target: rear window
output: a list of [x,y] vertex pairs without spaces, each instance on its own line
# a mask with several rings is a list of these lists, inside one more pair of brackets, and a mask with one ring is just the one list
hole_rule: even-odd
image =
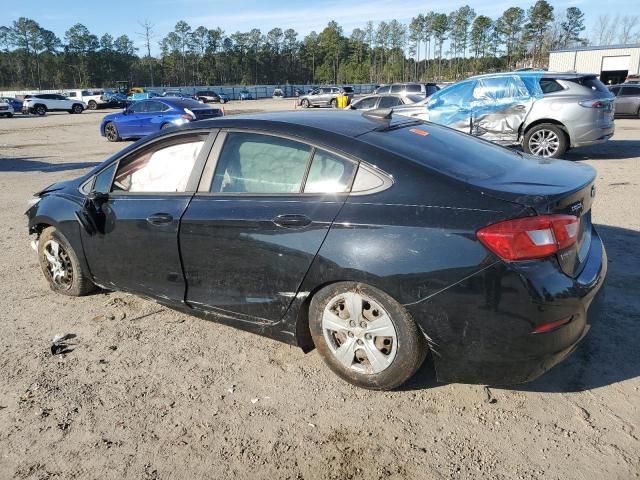
[[513,168],[516,162],[520,160],[517,154],[491,143],[448,128],[428,123],[408,122],[407,126],[394,128],[386,131],[370,132],[363,136],[365,140],[381,148],[402,156],[447,175],[464,181],[475,180],[483,180],[503,175]]
[[349,87],[347,86],[342,88],[344,92],[349,93],[353,93],[354,91],[353,87]]
[[609,93],[609,91],[605,85],[601,81],[594,77],[581,77],[574,79],[569,79],[568,81],[579,84],[583,86],[602,93]]

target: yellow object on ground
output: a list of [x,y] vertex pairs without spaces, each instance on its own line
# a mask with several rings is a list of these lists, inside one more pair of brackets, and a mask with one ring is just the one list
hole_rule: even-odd
[[337,98],[337,108],[346,108],[348,103],[348,97],[345,95],[339,95]]

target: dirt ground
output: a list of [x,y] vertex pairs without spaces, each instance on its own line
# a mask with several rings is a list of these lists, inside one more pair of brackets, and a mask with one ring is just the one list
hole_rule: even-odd
[[[110,144],[98,134],[98,124],[105,111],[77,115],[51,114],[43,118],[0,119],[0,421],[0,479],[169,479],[173,478],[376,479],[631,479],[640,477],[640,120],[617,120],[616,135],[607,145],[571,151],[567,157],[593,165],[598,171],[598,191],[593,216],[608,250],[610,260],[605,313],[595,321],[585,341],[570,358],[533,383],[512,388],[436,383],[429,360],[410,383],[397,392],[377,393],[351,387],[327,370],[316,352],[305,355],[300,350],[268,339],[171,311],[154,303],[118,292],[71,299],[49,291],[29,244],[24,213],[30,194],[55,181],[74,177],[129,143]],[[292,108],[292,101],[264,101],[228,104],[227,111]],[[75,334],[73,352],[52,356],[49,349],[55,334]]]

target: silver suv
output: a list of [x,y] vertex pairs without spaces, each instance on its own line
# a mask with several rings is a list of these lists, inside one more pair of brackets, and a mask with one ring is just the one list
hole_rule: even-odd
[[395,112],[435,122],[504,145],[522,145],[525,152],[541,156],[555,158],[561,157],[568,149],[607,141],[614,134],[613,96],[595,75],[569,73],[565,74],[534,71],[525,72],[519,71],[472,77],[452,85],[434,94],[421,106],[396,108]]
[[412,94],[417,95],[421,95],[427,98],[441,89],[434,83],[395,83],[388,85],[381,85],[374,90],[374,94],[385,94],[392,93],[390,94],[408,95]]
[[298,105],[306,108],[318,106],[324,106],[337,107],[337,97],[340,95],[346,95],[348,98],[348,104],[350,103],[354,95],[354,91],[352,87],[323,86],[325,87],[321,87],[315,88],[309,93],[298,98]]
[[631,83],[624,83],[626,84],[617,85],[608,87],[612,94],[616,97],[614,103],[614,112],[616,116],[632,116],[640,118],[640,85]]

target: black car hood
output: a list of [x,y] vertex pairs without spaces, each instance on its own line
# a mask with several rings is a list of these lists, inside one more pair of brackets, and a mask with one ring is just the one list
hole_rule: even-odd
[[78,182],[78,179],[71,179],[73,180],[62,181],[54,183],[35,193],[34,196],[41,196],[53,192],[63,190],[67,188],[76,186]]
[[593,182],[596,176],[596,170],[588,165],[562,160],[557,160],[523,155],[523,160],[514,163],[513,167],[499,176],[486,179],[474,179],[470,182],[482,189],[483,193],[495,198],[519,204],[539,210],[540,208],[583,188]]

